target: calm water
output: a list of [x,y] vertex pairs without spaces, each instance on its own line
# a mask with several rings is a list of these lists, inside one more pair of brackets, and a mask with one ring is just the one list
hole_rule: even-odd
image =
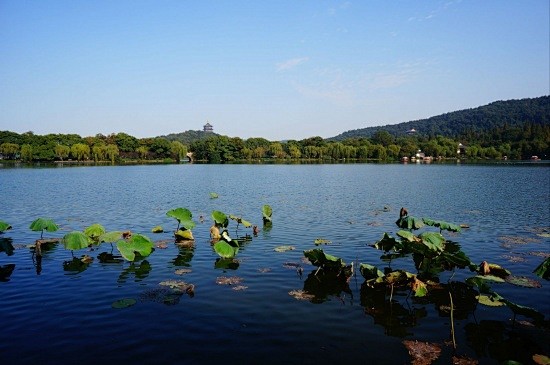
[[[0,218],[14,227],[0,236],[17,247],[12,257],[0,252],[0,266],[15,264],[14,272],[0,284],[0,364],[95,364],[99,363],[180,364],[210,363],[307,364],[342,363],[402,364],[411,361],[402,340],[438,342],[444,350],[438,363],[449,364],[453,349],[448,344],[450,320],[436,302],[407,298],[407,292],[396,292],[390,306],[389,295],[378,299],[360,288],[364,280],[357,271],[348,288],[319,284],[312,274],[316,268],[302,261],[303,250],[315,248],[314,239],[323,238],[333,242],[321,248],[347,262],[367,262],[382,267],[380,252],[369,246],[388,232],[394,234],[400,207],[406,207],[411,215],[439,219],[471,226],[458,234],[444,234],[458,243],[475,264],[485,260],[507,267],[515,275],[541,280],[542,288],[531,289],[501,283],[493,289],[511,301],[534,308],[550,317],[549,284],[531,273],[550,251],[548,238],[550,205],[550,167],[544,164],[506,165],[423,165],[344,164],[338,165],[188,165],[31,168],[0,168]],[[180,248],[170,241],[166,249],[156,249],[147,259],[133,263],[100,263],[98,254],[112,251],[108,243],[93,251],[83,250],[74,253],[76,258],[86,253],[96,259],[83,271],[67,271],[64,263],[73,257],[60,243],[45,251],[40,264],[29,247],[41,234],[27,228],[36,217],[49,217],[61,226],[60,231],[43,235],[54,238],[99,222],[109,231],[124,230],[145,234],[155,241],[169,240],[177,222],[164,214],[176,206],[190,209],[198,226],[193,231],[196,241],[193,248]],[[477,305],[455,314],[457,353],[490,364],[513,358],[527,363],[534,352],[550,355],[548,330],[529,325],[529,319],[519,316],[514,324],[509,308],[491,308]],[[273,227],[263,230],[240,250],[237,270],[215,268],[217,256],[209,242],[210,213],[215,209],[242,217],[261,227],[261,207],[268,203],[273,209]],[[166,280],[181,280],[195,285],[195,296],[184,295],[169,304],[162,303],[166,290],[158,284]],[[289,291],[306,289],[318,296],[312,301],[296,300]],[[114,309],[111,303],[124,297],[138,300],[130,308]],[[240,286],[217,285],[217,277],[240,277]],[[410,259],[399,259],[391,266],[415,272]],[[473,274],[459,269],[452,280],[461,280]],[[150,228],[161,224],[168,233],[152,234]],[[273,249],[284,244],[297,249],[280,253]],[[174,271],[185,268],[191,271],[179,276]],[[236,224],[230,220],[230,231],[234,236]],[[219,194],[219,199],[210,199],[210,191]],[[241,226],[237,234],[252,233]]]

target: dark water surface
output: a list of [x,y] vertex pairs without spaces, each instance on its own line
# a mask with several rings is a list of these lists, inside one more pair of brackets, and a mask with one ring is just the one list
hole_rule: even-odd
[[[460,245],[473,262],[489,261],[505,267],[517,276],[524,276],[541,281],[542,288],[524,288],[505,283],[493,287],[502,297],[542,312],[548,321],[550,314],[549,283],[531,273],[549,253],[550,167],[543,164],[509,165],[422,165],[344,164],[340,165],[181,165],[35,168],[0,168],[0,218],[14,227],[0,236],[17,248],[12,256],[0,252],[0,266],[15,265],[13,273],[0,282],[0,364],[195,364],[218,363],[239,364],[338,364],[342,363],[401,364],[410,362],[403,340],[418,340],[441,344],[443,353],[437,363],[448,364],[453,353],[450,342],[450,318],[437,301],[411,298],[403,291],[378,298],[364,289],[359,271],[347,288],[320,284],[313,274],[316,268],[302,260],[304,250],[315,248],[314,239],[323,238],[332,241],[323,251],[356,264],[362,262],[384,267],[379,258],[382,252],[368,246],[380,239],[385,231],[395,235],[399,208],[406,207],[411,215],[470,225],[459,234],[443,234]],[[193,232],[196,240],[193,248],[180,248],[171,241],[166,249],[156,249],[150,256],[135,263],[101,263],[97,256],[112,249],[108,243],[97,249],[76,251],[73,256],[90,255],[95,260],[81,272],[65,270],[73,254],[59,243],[44,251],[40,263],[29,246],[41,235],[28,229],[31,222],[38,217],[51,217],[62,229],[43,236],[59,238],[68,233],[100,222],[108,231],[125,230],[144,234],[155,241],[170,240],[177,223],[165,213],[176,206],[190,209],[197,224]],[[550,356],[548,330],[531,324],[529,318],[518,316],[513,323],[510,308],[473,305],[455,313],[456,353],[490,364],[511,358],[528,364],[533,353]],[[237,270],[215,268],[217,256],[209,241],[210,214],[214,210],[241,216],[262,228],[261,207],[268,203],[273,209],[273,227],[263,230],[240,250]],[[167,280],[181,280],[195,285],[195,296],[184,295],[164,304],[166,289],[158,284]],[[314,301],[295,300],[288,292],[305,289],[317,295]],[[134,298],[138,303],[125,309],[113,309],[111,303],[123,298]],[[392,267],[415,272],[411,259],[394,260]],[[217,285],[217,277],[241,277],[239,285]],[[473,274],[468,270],[457,270],[452,281],[462,281]],[[277,252],[273,249],[284,244],[296,247],[293,251]],[[153,234],[150,229],[161,224],[168,233]],[[189,273],[177,276],[176,269],[190,269]],[[237,234],[253,233],[241,226]],[[443,273],[441,279],[445,284],[451,276]],[[210,199],[209,192],[216,192],[220,198]],[[235,222],[230,221],[230,231],[234,236]]]

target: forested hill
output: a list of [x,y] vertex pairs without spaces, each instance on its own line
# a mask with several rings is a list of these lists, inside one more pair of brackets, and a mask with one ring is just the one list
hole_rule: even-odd
[[397,137],[404,135],[412,129],[416,130],[416,134],[429,137],[440,135],[447,137],[455,138],[469,134],[477,134],[486,132],[506,126],[511,128],[520,127],[527,123],[538,125],[550,125],[550,96],[542,96],[542,97],[517,100],[499,101],[475,108],[451,112],[429,118],[392,125],[369,127],[345,132],[328,140],[341,141],[351,138],[370,137],[380,130],[384,130]]
[[218,136],[218,134],[211,132],[206,132],[198,130],[194,131],[195,130],[189,130],[184,132],[178,133],[174,133],[158,137],[160,138],[164,138],[170,141],[178,141],[186,145],[188,145],[196,141],[210,137],[214,136]]

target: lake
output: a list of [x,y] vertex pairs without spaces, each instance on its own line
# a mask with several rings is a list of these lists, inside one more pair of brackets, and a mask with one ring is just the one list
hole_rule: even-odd
[[[549,255],[550,165],[544,162],[518,164],[405,164],[217,165],[186,164],[178,165],[13,168],[0,167],[0,219],[14,226],[0,236],[16,248],[12,256],[0,251],[0,266],[16,265],[0,282],[0,363],[5,364],[90,364],[105,363],[170,364],[242,363],[265,364],[329,364],[341,363],[402,364],[412,361],[403,341],[412,340],[439,344],[442,353],[435,363],[448,364],[454,354],[492,365],[508,359],[530,363],[532,354],[550,355],[549,315],[550,307],[549,283],[532,272]],[[511,308],[457,303],[453,322],[457,348],[453,352],[448,298],[415,298],[406,290],[374,292],[366,289],[357,264],[366,262],[382,269],[389,264],[379,259],[383,252],[371,247],[386,232],[395,236],[400,207],[407,208],[410,216],[431,218],[469,226],[458,233],[444,232],[446,238],[457,243],[476,265],[485,260],[503,266],[515,275],[540,282],[538,289],[497,282],[491,288],[510,301],[537,310],[546,317],[543,325],[519,314],[514,320]],[[128,230],[143,234],[160,246],[151,255],[132,263],[122,260],[101,262],[99,255],[119,252],[109,244],[72,252],[60,243],[44,247],[39,259],[31,246],[41,235],[28,227],[38,217],[52,218],[61,228],[56,232],[44,232],[45,238],[57,238],[99,222],[108,231]],[[208,234],[214,209],[243,218],[261,229],[255,237],[251,229],[230,220],[229,231],[232,237],[250,235],[252,239],[241,242],[236,268],[220,268]],[[347,284],[323,282],[302,252],[316,248],[355,264],[355,274]],[[165,214],[168,209],[187,207],[193,214],[195,244],[191,247],[177,247],[172,238],[178,222]],[[455,287],[468,292],[477,289],[462,285],[466,278],[476,275],[466,268],[440,274],[441,283],[458,282]],[[173,279],[194,285],[194,295],[175,295],[159,283]],[[410,257],[392,260],[391,268],[416,272]],[[272,206],[272,227],[262,227],[262,205]],[[125,298],[135,299],[135,304],[118,310],[111,304]],[[94,259],[89,265],[74,265],[73,257],[88,255]],[[305,292],[314,296],[298,299],[288,293]],[[150,229],[160,224],[166,232],[153,235]],[[275,252],[279,246],[294,246],[294,250]],[[331,242],[317,247],[314,242],[319,238]],[[232,285],[223,285],[224,278],[230,278]]]

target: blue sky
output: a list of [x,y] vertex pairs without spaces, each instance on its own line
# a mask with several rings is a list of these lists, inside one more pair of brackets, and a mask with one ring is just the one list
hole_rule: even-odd
[[217,133],[240,138],[261,137],[271,140],[302,139],[314,136],[331,137],[348,130],[426,118],[447,112],[480,106],[494,101],[542,96],[550,94],[550,4],[549,0],[377,1],[248,0],[155,1],[125,0],[107,1],[53,0],[49,1],[0,0],[0,130],[41,133],[75,133],[85,136],[123,132],[141,138],[201,129],[208,120]]

